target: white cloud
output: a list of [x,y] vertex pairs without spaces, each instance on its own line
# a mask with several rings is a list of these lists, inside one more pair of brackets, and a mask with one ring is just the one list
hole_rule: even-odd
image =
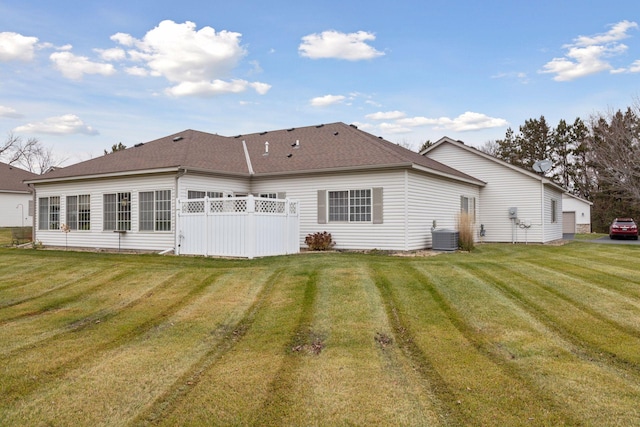
[[101,58],[106,61],[123,61],[126,57],[126,53],[123,49],[117,48],[112,48],[110,49],[93,49],[98,53],[99,53]]
[[136,66],[132,67],[125,68],[125,72],[130,75],[141,77],[144,77],[149,75],[149,71],[146,69],[141,67]]
[[48,118],[41,122],[32,123],[15,128],[14,131],[20,133],[39,133],[57,135],[79,134],[92,135],[97,135],[98,131],[87,125],[77,116],[73,114],[67,114],[65,115]]
[[412,131],[412,129],[396,122],[397,123],[390,123],[384,122],[379,125],[380,130],[384,132],[395,134],[408,133]]
[[[272,87],[266,83],[245,81],[236,79],[225,81],[247,53],[240,43],[241,33],[226,31],[217,32],[212,28],[207,26],[196,31],[196,24],[188,21],[181,24],[168,20],[160,22],[154,29],[147,32],[142,39],[137,39],[128,34],[122,33],[114,34],[111,39],[123,46],[130,48],[127,52],[130,60],[140,64],[126,69],[127,74],[142,76],[156,76],[163,77],[175,85],[164,92],[174,96],[213,96],[224,93],[238,93],[253,88],[258,94],[264,94]],[[254,73],[257,69],[257,63],[254,63]]]
[[625,20],[613,25],[608,32],[591,36],[580,36],[574,39],[574,43],[562,46],[568,50],[564,57],[554,58],[542,67],[541,73],[555,74],[554,81],[568,81],[605,71],[612,73],[632,72],[633,67],[627,70],[623,68],[614,68],[608,60],[613,57],[618,56],[627,51],[628,47],[618,41],[629,37],[628,30],[639,28],[637,23]]
[[378,112],[366,115],[365,117],[372,120],[392,120],[399,119],[405,117],[406,113],[399,111],[391,111],[387,112]]
[[29,61],[33,59],[34,55],[34,50],[39,38],[24,36],[20,34],[12,32],[0,32],[0,61]]
[[298,49],[301,56],[313,59],[328,58],[332,58],[343,59],[352,61],[372,59],[385,54],[377,50],[365,42],[375,40],[375,34],[362,31],[347,34],[332,30],[328,30],[319,34],[315,33],[303,37],[302,42]]
[[632,63],[628,70],[633,73],[640,73],[640,60],[637,60]]
[[68,51],[56,52],[50,55],[50,60],[54,63],[54,67],[57,69],[66,77],[73,80],[80,80],[86,74],[100,74],[106,76],[112,75],[116,72],[114,67],[112,64],[92,62],[87,57],[81,56],[77,56]]
[[136,39],[132,36],[128,34],[122,33],[119,32],[111,36],[110,39],[124,46],[133,47],[136,41]]
[[434,118],[416,117],[409,119],[403,119],[398,121],[402,124],[413,126],[432,125],[435,129],[442,130],[451,130],[460,132],[508,126],[508,122],[503,119],[490,117],[484,114],[472,112],[466,112],[453,119],[446,117]]
[[0,117],[15,118],[19,118],[23,117],[23,115],[19,113],[14,109],[13,108],[0,105]]
[[[575,46],[582,46],[584,47],[588,46],[606,44],[622,40],[630,36],[626,33],[631,29],[638,28],[638,23],[625,20],[618,23],[614,24],[608,32],[592,36],[580,36],[575,39]],[[571,47],[571,45],[567,45],[566,47]]]
[[323,107],[340,103],[346,99],[346,97],[342,95],[325,95],[325,96],[313,98],[310,102],[311,105],[317,107]]
[[259,94],[265,94],[271,87],[270,85],[257,82],[250,82],[243,80],[233,80],[229,82],[221,80],[213,80],[215,81],[183,82],[173,87],[166,89],[166,93],[173,96],[212,96],[230,93],[240,93],[245,91],[249,88],[253,88]]

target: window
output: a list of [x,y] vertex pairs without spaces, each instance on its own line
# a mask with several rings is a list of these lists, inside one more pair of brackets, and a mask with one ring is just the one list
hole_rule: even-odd
[[277,193],[260,193],[258,196],[258,197],[263,198],[277,199],[278,198]]
[[139,227],[140,231],[171,231],[171,190],[162,190],[160,191],[139,192]]
[[352,222],[367,222],[371,221],[371,189],[365,190],[351,190],[350,193],[349,220]]
[[329,191],[329,222],[344,222],[348,221],[348,191]]
[[461,213],[467,213],[471,219],[475,222],[476,216],[475,209],[476,211],[476,201],[475,197],[461,196],[460,201],[461,199],[461,207],[460,209]]
[[66,224],[70,230],[90,230],[90,195],[80,195],[78,196],[68,196],[66,202]]
[[206,191],[208,192],[203,191],[189,190],[188,193],[188,199],[198,199],[205,198],[205,196],[211,198],[221,198],[225,196],[222,192],[212,191]]
[[60,227],[60,196],[49,197],[39,198],[38,223],[38,228],[41,230],[58,230]]
[[104,210],[103,227],[104,230],[123,231],[127,231],[131,230],[131,193],[124,193],[104,194],[103,197]]
[[557,200],[553,199],[551,201],[551,223],[556,223],[557,221]]
[[371,190],[367,189],[364,190],[334,191],[328,191],[329,217],[329,222],[370,222],[372,209]]

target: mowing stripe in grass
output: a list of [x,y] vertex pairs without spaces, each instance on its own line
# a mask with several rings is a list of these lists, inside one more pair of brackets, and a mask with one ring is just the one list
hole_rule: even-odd
[[381,296],[391,326],[393,330],[394,340],[398,343],[401,350],[411,362],[415,370],[430,384],[432,393],[435,399],[434,404],[446,423],[452,423],[456,425],[464,425],[466,420],[455,404],[456,400],[455,394],[451,391],[446,381],[440,374],[423,351],[417,344],[409,325],[401,311],[400,305],[392,290],[393,284],[385,275],[379,265],[372,265],[372,275]]
[[[41,364],[45,364],[37,371],[29,366],[12,367],[11,372],[14,380],[5,382],[11,385],[0,385],[0,390],[8,397],[14,398],[16,394],[24,394],[45,386],[51,381],[61,376],[65,372],[91,360],[98,354],[121,345],[148,331],[195,298],[216,279],[221,271],[216,271],[194,283],[190,281],[181,284],[178,276],[189,276],[185,273],[177,273],[168,277],[162,282],[146,292],[144,296],[114,310],[100,312],[98,316],[94,315],[84,318],[70,326],[69,332],[62,334],[49,342],[44,346],[40,345],[31,349],[32,357]],[[45,362],[50,347],[65,348],[69,350],[58,359]],[[186,292],[182,296],[167,295],[165,301],[161,300],[168,289],[174,287],[184,287]],[[78,331],[91,329],[92,334],[77,334]],[[13,363],[6,357],[1,357],[0,362],[6,360],[7,366]],[[85,340],[89,340],[90,348],[84,344]],[[35,374],[37,381],[31,380]],[[93,333],[94,340],[89,339]]]
[[[534,419],[538,422],[556,425],[573,424],[577,423],[552,397],[546,394],[526,377],[521,375],[515,366],[510,365],[504,357],[504,353],[496,352],[486,336],[470,323],[462,309],[451,302],[446,295],[454,296],[454,300],[462,297],[460,304],[464,302],[464,290],[461,295],[459,287],[469,279],[462,276],[454,265],[444,275],[442,269],[431,270],[421,263],[414,263],[405,267],[406,283],[415,283],[416,290],[426,292],[441,314],[459,334],[459,338],[453,333],[448,333],[452,344],[440,343],[435,338],[415,336],[418,345],[441,346],[445,347],[455,345],[450,351],[465,353],[458,355],[452,353],[448,360],[434,360],[434,367],[440,371],[443,378],[453,389],[458,410],[463,411],[467,423],[486,424],[490,419],[492,423],[508,425]],[[466,386],[469,393],[459,392]],[[465,371],[469,374],[465,377],[459,374]],[[473,285],[469,284],[463,287],[467,289]],[[415,265],[420,266],[420,271],[416,270]],[[478,411],[478,406],[483,407],[482,411]],[[465,309],[471,309],[465,305]]]
[[574,279],[578,279],[590,285],[595,285],[604,290],[609,292],[614,291],[620,294],[634,299],[640,301],[640,272],[600,263],[593,261],[588,264],[580,264],[577,258],[566,256],[559,256],[551,260],[545,260],[544,263],[534,260],[528,262],[546,270],[552,269],[552,274],[559,274],[559,272]]
[[[555,298],[546,303],[543,296],[522,292],[515,283],[536,288],[540,288],[539,284],[532,280],[526,275],[519,272],[508,266],[493,265],[491,269],[482,269],[475,265],[470,264],[466,266],[490,285],[501,291],[515,302],[524,310],[566,341],[572,344],[575,349],[575,354],[583,360],[591,362],[596,361],[604,365],[609,365],[623,371],[625,375],[630,375],[637,380],[640,380],[640,367],[637,362],[613,351],[605,344],[612,339],[611,330],[605,331],[593,323],[597,322],[602,323],[597,319],[592,319],[588,315],[581,319],[573,319],[565,321],[564,317],[571,315],[570,308],[566,306],[559,307]],[[640,343],[633,344],[625,340],[625,346],[630,355],[638,356],[635,349],[640,348]],[[598,330],[597,335],[593,333],[587,336],[578,329],[582,325],[591,330]],[[604,337],[605,341],[599,340],[596,336]],[[613,344],[621,344],[618,340]]]
[[[110,284],[112,280],[119,280],[126,277],[131,273],[128,270],[113,274],[100,269],[69,280],[59,285],[48,289],[42,292],[26,296],[22,298],[7,302],[3,305],[0,305],[0,325],[7,322],[30,316],[35,316],[58,308],[68,304],[86,296],[87,293],[92,293],[105,286]],[[64,296],[59,296],[58,293],[76,285],[80,285],[77,293],[65,293]],[[36,303],[31,305],[25,305],[36,300],[41,300]],[[90,283],[94,286],[83,287],[86,283]],[[51,295],[51,298],[42,301],[42,299]],[[15,307],[19,305],[24,305],[20,307]],[[13,308],[13,310],[8,310],[8,308]]]
[[222,324],[212,333],[219,338],[213,342],[213,346],[186,372],[182,375],[147,409],[143,411],[132,421],[132,425],[143,425],[158,424],[164,421],[187,397],[209,368],[227,353],[231,351],[244,337],[252,326],[259,312],[265,308],[275,285],[283,274],[284,268],[280,268],[272,273],[266,281],[252,303],[241,318],[237,322]]
[[[635,379],[625,378],[626,374],[599,363],[581,359],[575,355],[575,345],[564,340],[529,313],[521,308],[519,302],[513,300],[479,276],[465,263],[456,262],[453,268],[458,271],[456,279],[447,281],[447,285],[440,288],[458,308],[457,312],[473,325],[478,334],[482,334],[487,342],[488,350],[504,358],[508,369],[515,370],[519,377],[526,379],[544,400],[556,403],[551,405],[546,402],[544,406],[555,413],[571,414],[565,418],[579,425],[633,425],[634,414],[617,412],[617,408],[630,404],[640,398],[640,387]],[[484,263],[474,263],[482,271],[492,268]],[[536,417],[537,424],[541,421]]]
[[291,393],[301,361],[302,354],[294,349],[317,345],[312,330],[312,323],[318,290],[318,271],[314,270],[309,273],[305,286],[299,318],[290,342],[288,342],[283,350],[287,355],[268,387],[267,399],[263,403],[262,407],[255,415],[254,425],[282,425],[282,420],[295,397]]
[[[541,281],[536,281],[540,287],[560,299],[572,305],[578,309],[622,332],[626,334],[640,338],[640,330],[636,327],[625,325],[613,319],[606,314],[594,309],[587,304],[581,302],[569,294],[568,285],[570,281],[563,281],[564,286],[560,287],[553,280],[550,284],[546,284]],[[532,263],[525,263],[532,266],[534,271],[536,269],[546,271],[548,275],[553,275],[568,278],[575,281],[572,277],[566,274],[555,271],[546,267],[537,265]],[[621,301],[617,301],[617,306],[622,307],[623,305]],[[638,311],[638,305],[634,303],[634,308]],[[592,290],[587,288],[584,292],[588,292]],[[628,304],[633,304],[627,301]]]
[[[112,276],[107,275],[94,282],[78,283],[78,289],[70,295],[66,295],[69,289],[65,290],[61,295],[54,293],[47,297],[20,305],[3,309],[0,313],[12,318],[6,322],[0,322],[3,326],[0,334],[5,340],[5,346],[0,352],[3,356],[9,353],[41,347],[74,329],[79,324],[86,324],[91,320],[98,321],[113,309],[99,301],[101,292],[105,294],[114,293],[124,286],[131,287],[131,281],[143,277],[146,273],[140,272],[133,274],[129,271],[121,271]],[[45,333],[32,333],[29,339],[25,340],[18,334],[13,335],[13,329],[21,330],[43,329]],[[91,308],[97,303],[101,306],[97,309]],[[142,294],[135,297],[141,298]],[[113,306],[118,303],[114,301]]]

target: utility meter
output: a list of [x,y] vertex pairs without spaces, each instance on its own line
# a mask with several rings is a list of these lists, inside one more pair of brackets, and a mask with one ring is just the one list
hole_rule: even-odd
[[508,209],[509,220],[510,219],[517,219],[517,207],[512,207]]

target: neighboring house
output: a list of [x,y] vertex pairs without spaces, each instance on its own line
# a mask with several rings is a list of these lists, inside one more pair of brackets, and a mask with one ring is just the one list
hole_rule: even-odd
[[23,183],[24,180],[33,179],[39,176],[32,173],[14,166],[0,162],[0,227],[8,227],[31,226],[33,222],[33,196],[32,191],[29,186]]
[[420,153],[427,157],[462,171],[483,181],[487,184],[481,187],[477,201],[476,224],[479,234],[481,227],[483,231],[482,242],[532,242],[545,243],[562,239],[563,188],[542,176],[505,162],[458,141],[445,137]]
[[563,195],[563,233],[567,234],[580,233],[591,233],[591,207],[593,203],[565,192]]
[[[343,123],[322,125],[228,137],[189,130],[53,171],[29,181],[36,193],[36,239],[45,245],[150,250],[162,251],[177,247],[182,235],[176,212],[179,200],[205,197],[253,196],[292,199],[300,202],[300,246],[307,234],[326,231],[332,234],[338,249],[375,249],[408,251],[431,247],[431,226],[455,228],[457,214],[471,205],[462,205],[461,200],[477,200],[485,184],[482,180]],[[63,223],[72,230],[66,235],[59,230]]]

